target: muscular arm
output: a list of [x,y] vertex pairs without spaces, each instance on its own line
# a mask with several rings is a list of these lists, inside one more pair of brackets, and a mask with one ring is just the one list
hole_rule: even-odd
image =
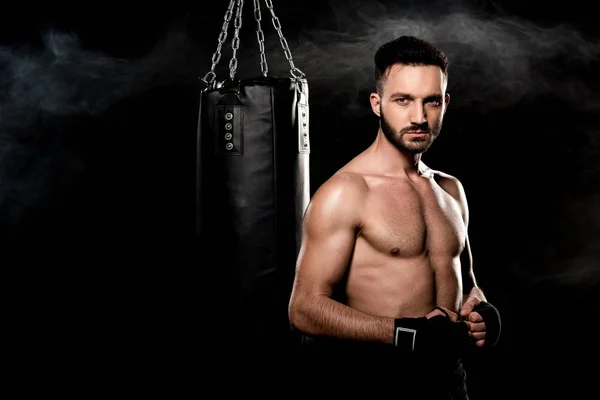
[[461,255],[461,268],[463,280],[463,304],[470,297],[478,297],[482,302],[486,300],[484,293],[477,284],[473,270],[472,256],[468,234],[467,232],[465,247]]
[[[473,340],[476,347],[492,347],[497,343],[501,330],[501,321],[499,312],[494,306],[487,302],[485,295],[481,289],[477,284],[473,270],[473,266],[470,245],[467,233],[465,236],[465,246],[461,255],[461,264],[463,280],[463,304],[460,311],[461,318],[466,321],[469,328],[469,335]],[[456,190],[457,198],[462,209],[466,229],[468,228],[469,218],[467,203],[463,188],[459,181],[456,179]]]
[[291,324],[301,332],[315,336],[321,335],[346,339],[393,343],[394,319],[370,315],[349,307],[331,298],[334,289],[344,276],[351,257],[357,232],[360,228],[360,211],[366,188],[362,179],[356,176],[340,175],[325,183],[314,195],[304,217],[303,226],[302,243],[296,267],[296,274],[289,306],[289,316]]
[[457,201],[460,207],[463,218],[465,229],[465,241],[463,250],[460,255],[460,259],[462,280],[462,290],[463,294],[462,305],[470,297],[478,297],[482,302],[486,300],[484,293],[477,284],[473,269],[473,261],[468,231],[469,225],[469,209],[466,195],[463,186],[459,180],[449,175],[445,175],[443,181],[440,183],[448,193],[452,195]]

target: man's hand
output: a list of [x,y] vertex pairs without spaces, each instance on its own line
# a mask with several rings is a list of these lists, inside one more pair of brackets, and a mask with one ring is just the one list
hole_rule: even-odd
[[501,320],[499,312],[496,307],[484,300],[476,296],[470,296],[465,302],[460,311],[461,318],[467,323],[469,331],[469,336],[474,340],[477,347],[485,347],[487,348],[495,346],[499,339],[501,331]]
[[483,347],[485,343],[486,333],[486,326],[482,316],[478,312],[473,310],[481,303],[482,300],[474,296],[470,296],[465,302],[460,311],[460,315],[463,320],[465,320],[469,328],[469,336],[475,341],[475,345],[479,347]]
[[395,319],[394,346],[405,351],[440,355],[459,351],[469,339],[468,332],[468,327],[466,321],[459,321],[459,315],[447,308],[443,307],[436,307],[423,317],[415,318],[399,318]]
[[452,322],[456,322],[458,319],[458,314],[445,307],[436,307],[426,315],[428,319],[438,315],[441,316],[448,317]]

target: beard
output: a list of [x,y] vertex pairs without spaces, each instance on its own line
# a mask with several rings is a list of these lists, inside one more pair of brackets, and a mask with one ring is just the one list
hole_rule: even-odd
[[[431,130],[427,122],[423,124],[406,127],[398,131],[394,129],[384,115],[382,108],[380,106],[380,122],[382,131],[387,140],[395,146],[398,150],[412,154],[420,154],[426,152],[440,132],[442,124],[441,122],[436,126],[435,130]],[[414,138],[407,138],[405,134],[406,132],[417,131],[425,131],[429,134],[423,138],[416,137]]]

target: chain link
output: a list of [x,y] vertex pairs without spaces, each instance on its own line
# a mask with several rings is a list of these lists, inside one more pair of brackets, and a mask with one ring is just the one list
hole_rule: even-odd
[[[221,31],[218,37],[218,42],[217,47],[212,56],[210,71],[201,79],[209,87],[214,87],[216,76],[215,70],[222,56],[222,47],[227,37],[227,33],[233,14],[234,7],[237,3],[236,15],[234,21],[234,36],[232,40],[232,57],[229,63],[230,77],[233,81],[238,66],[237,53],[239,48],[240,38],[239,34],[242,26],[242,11],[245,0],[230,0],[224,19]],[[277,32],[284,54],[290,65],[290,73],[294,78],[300,79],[306,75],[294,65],[292,54],[286,39],[283,34],[279,18],[275,14],[272,0],[264,0],[266,5],[271,15],[272,23]],[[265,50],[265,46],[264,33],[261,26],[261,19],[260,0],[253,0],[254,6],[254,16],[257,23],[257,29],[256,34],[260,52],[260,60],[261,72],[266,77],[268,73],[268,67]]]
[[237,0],[237,5],[236,16],[234,21],[234,25],[235,29],[234,32],[234,36],[232,40],[232,57],[229,64],[230,72],[230,77],[233,81],[237,68],[237,61],[236,54],[239,47],[240,37],[239,39],[239,34],[242,24],[242,11],[244,3],[244,0]]
[[279,38],[281,44],[284,51],[285,56],[288,61],[290,65],[290,74],[294,77],[299,79],[304,77],[306,75],[301,71],[295,67],[292,55],[287,42],[283,35],[279,19],[275,14],[273,7],[272,0],[265,0],[265,3],[271,14],[272,18],[272,22],[274,27],[277,31]]
[[268,73],[268,66],[266,58],[264,42],[264,34],[261,27],[261,18],[260,0],[254,0],[254,15],[257,22],[257,39],[259,47],[260,53],[260,58],[261,60],[260,65],[263,76],[267,77]]
[[208,86],[212,86],[216,77],[215,69],[221,58],[221,52],[222,46],[225,41],[227,37],[227,33],[228,29],[233,13],[233,8],[236,0],[230,0],[227,10],[224,17],[224,20],[221,31],[218,37],[218,42],[217,47],[215,51],[212,56],[211,62],[212,62],[210,70],[202,79],[206,84]]

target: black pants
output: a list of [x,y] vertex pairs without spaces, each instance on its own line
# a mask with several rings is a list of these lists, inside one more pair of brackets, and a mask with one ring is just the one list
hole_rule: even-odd
[[360,397],[366,396],[374,398],[379,394],[386,397],[391,395],[396,399],[468,400],[466,384],[466,375],[461,358],[449,352],[445,354],[422,354],[402,353],[390,345],[318,338],[303,337],[303,343],[299,348],[296,366],[301,366],[298,372],[305,389],[314,388],[316,394],[323,390],[335,393]]

